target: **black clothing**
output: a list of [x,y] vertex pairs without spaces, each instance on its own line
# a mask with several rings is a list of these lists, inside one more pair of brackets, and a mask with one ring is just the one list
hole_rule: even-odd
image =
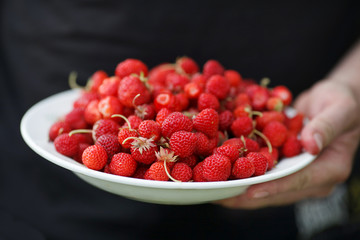
[[151,67],[162,62],[173,62],[176,57],[186,55],[192,57],[201,65],[208,59],[218,59],[227,69],[237,69],[244,77],[258,80],[268,76],[272,81],[271,85],[286,84],[296,95],[317,81],[321,80],[360,35],[360,1],[341,0],[329,1],[263,1],[261,5],[255,1],[135,1],[63,0],[41,1],[5,0],[0,2],[1,14],[0,77],[1,81],[0,96],[1,115],[0,130],[1,137],[0,184],[0,239],[174,239],[249,239],[261,239],[275,236],[279,239],[295,239],[297,232],[292,206],[249,211],[225,209],[211,204],[188,206],[165,206],[138,202],[122,198],[92,187],[70,172],[44,160],[27,147],[20,136],[19,127],[21,117],[29,107],[46,97],[69,88],[67,78],[70,71],[75,70],[79,73],[79,84],[85,84],[89,76],[100,68],[112,75],[117,63],[127,58],[139,58]]

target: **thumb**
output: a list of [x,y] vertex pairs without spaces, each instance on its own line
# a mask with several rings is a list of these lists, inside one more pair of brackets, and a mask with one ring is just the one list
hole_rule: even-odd
[[335,103],[328,105],[324,108],[319,113],[314,115],[312,119],[305,125],[301,133],[301,138],[302,144],[306,151],[312,154],[316,155],[333,140],[339,135],[346,130],[351,126],[353,117],[352,118],[353,113],[350,106],[345,106],[342,104]]

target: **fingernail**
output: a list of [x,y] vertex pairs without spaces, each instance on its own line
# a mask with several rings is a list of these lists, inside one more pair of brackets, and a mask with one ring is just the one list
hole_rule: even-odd
[[265,191],[258,191],[260,192],[256,192],[253,194],[253,198],[258,198],[256,199],[260,198],[263,198],[268,196],[269,194],[269,192]]
[[321,151],[323,146],[322,143],[322,137],[319,133],[315,133],[313,136],[319,150],[320,151]]

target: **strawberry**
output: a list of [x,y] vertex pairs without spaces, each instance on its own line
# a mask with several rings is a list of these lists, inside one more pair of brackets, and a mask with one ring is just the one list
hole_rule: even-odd
[[253,152],[258,152],[260,150],[260,146],[259,145],[255,140],[245,137],[244,140],[244,146],[246,150],[246,153]]
[[140,136],[145,137],[143,138],[153,139],[154,142],[158,142],[160,140],[161,136],[161,128],[159,124],[153,120],[145,120],[141,122],[138,128],[138,133],[139,131]]
[[255,172],[255,167],[252,161],[250,160],[246,157],[239,157],[234,163],[232,169],[232,176],[236,179],[242,179],[251,177]]
[[283,110],[284,106],[284,105],[282,101],[279,97],[272,97],[268,98],[268,99],[266,103],[266,109],[270,111],[276,111],[281,112]]
[[162,162],[166,162],[166,166],[168,166],[171,170],[175,163],[177,160],[177,156],[175,156],[174,151],[171,150],[167,148],[160,147],[160,150],[155,153],[157,159],[156,161]]
[[262,111],[266,109],[266,105],[268,100],[270,96],[269,91],[267,88],[263,87],[258,87],[252,94],[251,101],[251,105],[254,110],[258,111]]
[[116,174],[116,175],[129,177],[133,175],[135,172],[137,168],[137,162],[133,159],[131,155],[126,153],[116,153],[112,158],[109,164],[109,169],[112,174]]
[[97,92],[94,92],[82,91],[80,97],[75,100],[73,104],[73,108],[83,108],[85,109],[89,103],[93,100],[95,100],[99,99],[99,96]]
[[61,134],[55,138],[54,143],[54,144],[56,151],[63,155],[70,157],[71,157],[75,156],[78,152],[79,149],[78,144],[77,138],[72,135],[71,136],[67,133],[63,133]]
[[272,146],[276,147],[280,147],[285,141],[287,136],[287,130],[286,126],[282,123],[276,121],[272,121],[265,126],[263,130],[263,134],[267,137],[270,142]]
[[190,168],[194,168],[195,166],[198,162],[198,157],[196,155],[192,155],[187,157],[182,158],[178,158],[177,162],[179,163],[183,163],[187,164]]
[[261,116],[256,117],[256,129],[262,131],[267,124],[273,121],[277,121],[281,123],[284,123],[285,121],[285,117],[284,113],[276,111],[264,111]]
[[141,137],[139,137],[134,139],[134,141],[130,144],[132,145],[130,149],[132,157],[137,161],[141,163],[147,164],[151,164],[152,163],[156,160],[156,154],[155,154],[158,149],[158,148],[152,139],[148,139]]
[[82,155],[84,151],[87,147],[91,146],[91,144],[85,143],[79,143],[78,147],[78,151],[76,155],[73,156],[73,159],[80,163],[82,163]]
[[187,164],[179,162],[180,163],[175,163],[175,164],[171,171],[171,176],[178,181],[183,182],[189,182],[192,178],[192,170]]
[[289,135],[291,136],[288,136],[283,145],[281,149],[281,154],[286,157],[293,157],[300,154],[302,151],[302,145],[299,139],[294,135]]
[[183,72],[190,75],[194,74],[198,72],[199,72],[199,67],[197,63],[191,58],[189,57],[184,56],[177,59],[175,65],[176,63],[176,69],[180,69],[182,70],[178,72]]
[[175,71],[175,66],[171,64],[167,63],[165,63],[156,66],[149,71],[148,78],[148,82],[151,86],[155,86],[157,85],[165,87],[165,83],[167,75],[170,73],[176,72]]
[[88,127],[88,125],[85,119],[84,114],[84,109],[82,108],[73,108],[70,112],[65,115],[64,120],[64,121],[68,123],[72,129],[83,129]]
[[251,106],[250,106],[246,104],[242,104],[244,105],[239,105],[233,110],[233,114],[235,118],[242,117],[249,117],[250,115],[251,110]]
[[195,132],[196,138],[196,143],[195,154],[199,156],[207,156],[211,155],[212,151],[212,150],[210,147],[210,141],[209,139],[204,133],[200,132]]
[[188,99],[198,99],[200,95],[203,91],[202,87],[197,83],[195,82],[189,82],[191,83],[187,83],[184,87],[184,91]]
[[103,118],[107,119],[112,117],[112,115],[117,114],[123,114],[123,107],[117,97],[112,96],[108,96],[103,98],[99,101],[98,106],[99,112],[101,113],[102,117]]
[[223,155],[229,158],[232,164],[233,162],[234,164],[235,160],[239,158],[239,150],[233,145],[224,145],[217,147],[213,150],[213,154],[218,154]]
[[175,110],[178,111],[183,111],[187,109],[189,104],[189,100],[184,92],[180,92],[175,95],[176,102],[176,106]]
[[224,76],[220,75],[212,75],[208,80],[205,87],[205,91],[212,94],[218,98],[220,100],[225,99],[227,96],[230,90],[230,84],[226,78]]
[[65,122],[61,120],[52,124],[49,130],[49,139],[50,141],[54,141],[56,137],[63,133],[69,133],[72,129],[69,123]]
[[141,118],[142,119],[147,120],[151,120],[155,118],[156,114],[156,110],[154,104],[144,104],[135,107],[135,115]]
[[148,73],[148,67],[141,61],[137,59],[133,59],[129,58],[119,63],[116,67],[115,72],[116,76],[117,76],[121,79],[132,74],[136,74],[140,75],[140,73],[143,73],[146,77]]
[[127,120],[122,127],[124,127],[129,128],[129,124],[130,124],[130,128],[134,129],[138,129],[139,126],[143,120],[139,117],[136,115],[131,115],[127,118],[128,122]]
[[164,162],[154,162],[149,168],[146,172],[144,178],[150,180],[164,181],[168,181],[169,179],[167,172],[170,173],[170,169],[167,165],[166,168],[167,168],[165,171],[165,167],[163,163]]
[[144,165],[139,165],[138,163],[138,166],[135,172],[132,176],[134,178],[143,179],[145,178],[145,174],[146,172],[149,168],[148,166]]
[[201,93],[199,97],[197,102],[197,106],[199,110],[200,111],[201,111],[207,108],[211,108],[215,110],[219,110],[220,108],[220,103],[217,97],[214,95],[210,93]]
[[242,77],[239,72],[238,72],[235,70],[227,69],[229,70],[225,70],[224,73],[225,78],[227,79],[230,84],[231,87],[237,87],[242,81]]
[[156,118],[155,119],[158,124],[159,122],[160,127],[161,126],[163,122],[166,118],[171,112],[169,109],[165,108],[161,108],[156,115]]
[[267,171],[268,165],[268,160],[265,156],[260,153],[256,152],[249,152],[246,156],[253,164],[255,168],[255,171],[253,175],[256,176],[263,175]]
[[92,145],[90,146],[84,150],[82,157],[82,161],[85,166],[91,169],[96,170],[100,170],[104,168],[107,163],[108,157],[105,149],[102,147],[98,145]]
[[163,92],[161,93],[160,93],[155,97],[154,102],[155,109],[158,111],[163,108],[167,108],[172,111],[173,111],[173,107],[176,102],[176,98],[175,97],[171,92]]
[[253,122],[251,118],[249,117],[238,117],[232,122],[231,127],[230,127],[233,134],[237,137],[243,136],[247,137],[253,130]]
[[166,117],[161,126],[162,130],[162,135],[169,138],[175,132],[183,130],[186,131],[191,132],[193,128],[193,124],[191,120],[186,116],[183,114],[179,112],[173,112]]
[[205,134],[209,137],[212,138],[216,136],[217,136],[219,125],[219,118],[218,114],[214,109],[208,108],[203,110],[193,119],[193,121],[194,129]]
[[123,148],[125,149],[129,149],[131,148],[131,144],[133,141],[134,140],[130,138],[137,138],[139,135],[137,131],[133,129],[130,129],[126,127],[123,127],[122,129],[121,127],[118,133],[118,141]]
[[166,78],[165,84],[168,89],[173,92],[179,92],[183,90],[186,84],[190,82],[190,79],[185,75],[184,75],[177,73],[169,73]]
[[86,108],[85,107],[84,114],[84,118],[86,122],[90,125],[92,125],[97,121],[101,119],[102,119],[102,115],[99,110],[98,108],[99,100],[97,99],[90,101]]
[[196,83],[197,85],[201,87],[202,91],[203,89],[204,91],[207,80],[203,74],[197,73],[195,74],[191,77],[191,81],[192,83]]
[[249,106],[251,105],[251,101],[249,95],[245,93],[240,93],[238,94],[237,94],[234,101],[236,106],[241,106],[245,105]]
[[277,164],[278,160],[279,153],[277,148],[272,148],[272,152],[270,154],[268,147],[263,147],[261,148],[260,148],[259,152],[265,156],[268,160],[268,167],[267,171],[271,170],[276,164]]
[[101,70],[99,70],[94,73],[93,74],[90,78],[90,92],[96,93],[97,92],[99,87],[103,82],[107,77],[108,79],[108,75],[105,71]]
[[92,131],[93,137],[95,140],[99,138],[102,135],[106,134],[110,134],[117,135],[120,127],[114,120],[108,119],[100,119],[102,120],[98,120],[93,126]]
[[285,106],[289,106],[291,104],[292,100],[292,94],[290,90],[285,86],[281,85],[274,87],[271,91],[271,96],[274,97],[279,97],[282,101]]
[[203,162],[204,161],[200,162],[193,168],[193,173],[192,180],[195,182],[207,182],[207,181],[203,176]]
[[303,126],[304,116],[302,113],[297,113],[296,115],[290,118],[285,118],[285,124],[288,129],[288,131],[294,134],[295,135],[299,134],[302,129]]
[[214,75],[223,75],[225,70],[221,63],[216,60],[209,59],[211,60],[206,61],[204,65],[203,66],[203,74],[206,79],[207,79]]
[[228,110],[225,110],[219,114],[219,130],[224,131],[229,130],[232,123],[235,119],[235,118],[232,112]]
[[118,93],[118,90],[121,79],[119,77],[115,76],[111,77],[110,77],[104,80],[103,82],[100,86],[99,85],[98,92],[101,97],[112,96],[116,97]]
[[186,157],[191,156],[194,152],[196,147],[196,143],[197,139],[195,134],[194,133],[181,130],[176,132],[171,135],[170,140],[170,146],[171,148],[174,152],[174,154],[180,157]]
[[141,105],[149,102],[151,98],[150,92],[149,91],[146,87],[143,82],[141,82],[140,78],[135,76],[129,75],[131,76],[127,76],[122,79],[119,85],[118,92],[118,97],[122,105],[126,106],[127,107],[133,107],[133,99],[139,94],[141,95],[140,96],[136,98],[136,105]]
[[231,162],[229,158],[223,155],[215,154],[204,159],[202,166],[203,170],[203,177],[208,181],[226,181],[229,177],[231,173]]
[[110,160],[117,152],[118,154],[121,150],[121,146],[118,140],[118,139],[117,135],[111,134],[103,134],[105,135],[101,135],[97,140],[95,144],[103,147],[105,150]]

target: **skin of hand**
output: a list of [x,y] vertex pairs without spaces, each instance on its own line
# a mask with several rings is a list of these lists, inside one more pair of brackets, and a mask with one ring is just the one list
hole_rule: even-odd
[[347,84],[331,79],[327,79],[316,84],[307,91],[301,94],[295,102],[294,106],[296,110],[303,113],[309,118],[309,122],[305,125],[301,133],[301,138],[304,149],[310,153],[318,155],[313,162],[303,169],[291,175],[272,181],[255,185],[249,187],[245,193],[238,196],[223,200],[217,201],[216,203],[229,208],[254,209],[272,206],[277,206],[291,204],[304,199],[311,198],[315,198],[328,196],[337,185],[344,182],[350,175],[353,163],[353,159],[359,143],[360,135],[360,104],[353,88]]

